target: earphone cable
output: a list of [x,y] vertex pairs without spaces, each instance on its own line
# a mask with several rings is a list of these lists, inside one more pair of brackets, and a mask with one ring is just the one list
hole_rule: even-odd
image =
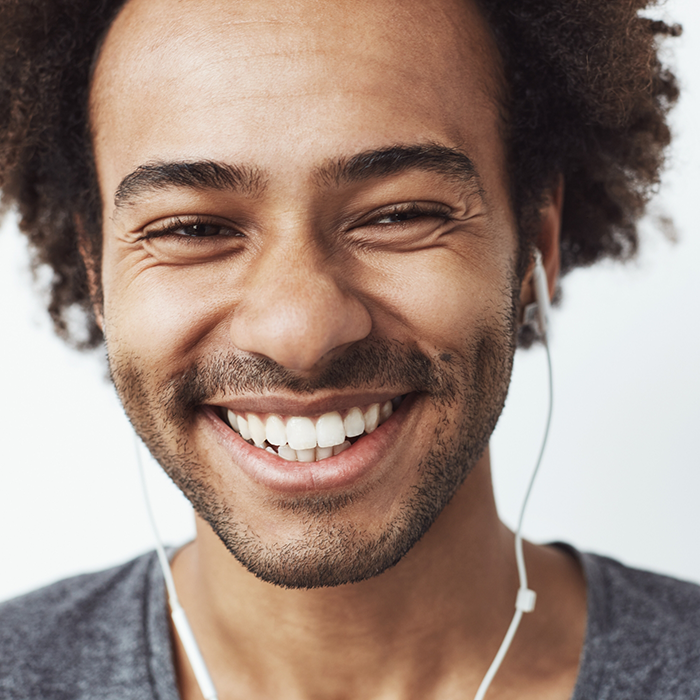
[[549,390],[548,395],[548,409],[545,429],[538,457],[527,487],[521,508],[515,538],[515,551],[519,582],[519,589],[516,599],[515,612],[505,636],[475,695],[474,700],[483,700],[485,695],[505,656],[512,642],[524,613],[534,610],[536,596],[534,591],[528,588],[527,574],[523,551],[522,538],[522,529],[526,510],[537,474],[540,468],[549,435],[553,410],[553,376],[551,356],[547,339],[545,334],[543,342],[545,348],[547,361]]
[[178,598],[170,566],[159,532],[155,519],[150,499],[141,453],[141,448],[138,437],[134,435],[137,464],[147,512],[155,542],[156,551],[165,582],[172,619],[199,687],[205,700],[219,700],[207,667],[195,638],[184,610]]

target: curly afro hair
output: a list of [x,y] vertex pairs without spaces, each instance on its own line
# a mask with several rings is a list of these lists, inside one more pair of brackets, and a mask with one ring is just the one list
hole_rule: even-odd
[[[512,204],[519,223],[522,251],[528,251],[545,193],[563,176],[566,190],[561,237],[562,274],[606,257],[623,260],[632,256],[638,248],[637,224],[658,182],[670,133],[665,117],[678,96],[677,80],[658,58],[658,39],[680,33],[680,28],[640,16],[655,0],[477,0],[490,24],[503,59],[505,73],[504,132],[509,151]],[[4,207],[17,207],[21,229],[29,238],[35,267],[47,266],[53,271],[49,309],[57,334],[81,347],[95,346],[103,339],[94,319],[85,268],[79,252],[77,223],[95,260],[101,253],[101,209],[88,128],[88,93],[92,67],[102,39],[125,0],[0,0],[0,183]],[[69,320],[76,307],[86,313],[87,333],[76,338]],[[520,274],[528,257],[522,254]]]

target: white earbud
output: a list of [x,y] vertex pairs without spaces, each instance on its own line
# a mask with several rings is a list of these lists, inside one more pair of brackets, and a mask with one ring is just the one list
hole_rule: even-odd
[[535,249],[534,253],[535,261],[535,265],[533,273],[533,283],[535,296],[538,307],[538,318],[542,335],[546,338],[548,329],[550,306],[550,302],[547,277],[546,272],[544,268],[542,256],[539,250]]
[[534,294],[536,301],[528,305],[524,310],[523,319],[525,324],[536,322],[541,336],[546,344],[550,310],[551,306],[549,296],[548,284],[546,272],[544,268],[541,252],[536,248],[534,250],[534,265],[532,281]]

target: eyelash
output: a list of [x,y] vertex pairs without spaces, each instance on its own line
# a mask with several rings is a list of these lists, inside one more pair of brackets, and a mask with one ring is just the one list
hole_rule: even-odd
[[[172,236],[184,242],[187,242],[210,238],[215,238],[222,235],[220,231],[227,229],[233,233],[225,234],[230,237],[244,237],[243,234],[225,225],[215,221],[201,217],[184,218],[174,217],[155,228],[144,232],[141,240],[149,240],[168,236]],[[194,235],[177,233],[178,229],[191,228],[196,226],[211,227],[221,230],[218,232],[210,235]]]
[[444,205],[433,203],[423,203],[412,202],[408,204],[393,206],[388,210],[373,216],[367,224],[371,225],[379,219],[394,216],[404,216],[408,217],[407,219],[383,224],[374,224],[382,226],[395,225],[401,226],[408,224],[414,219],[419,218],[438,218],[446,220],[450,218],[450,209]]

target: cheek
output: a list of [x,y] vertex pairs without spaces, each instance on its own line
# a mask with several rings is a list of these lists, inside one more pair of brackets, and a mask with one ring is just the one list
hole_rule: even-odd
[[460,348],[476,327],[487,325],[502,325],[501,319],[509,317],[511,312],[511,281],[507,272],[508,266],[487,256],[466,258],[450,249],[438,249],[396,256],[373,269],[372,273],[375,277],[374,289],[383,310],[403,325],[409,335],[437,346]]
[[237,287],[230,275],[203,266],[173,267],[134,263],[125,259],[110,269],[104,277],[104,311],[106,336],[112,350],[124,350],[158,362],[166,372],[187,366],[194,348],[200,348],[203,340],[226,335],[225,322],[229,310],[237,304],[233,292]]

